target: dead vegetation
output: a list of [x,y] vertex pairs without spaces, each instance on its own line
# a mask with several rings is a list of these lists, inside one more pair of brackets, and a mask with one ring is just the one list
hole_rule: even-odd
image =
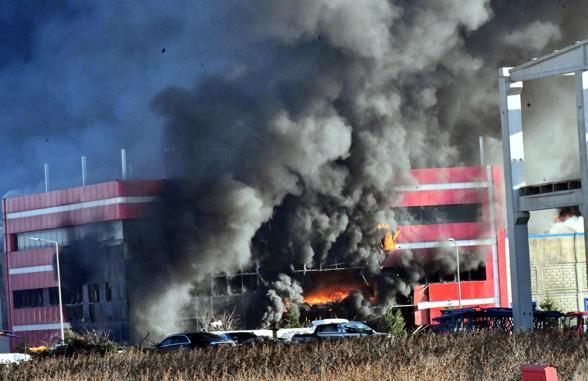
[[252,347],[241,347],[162,353],[150,349],[131,348],[118,352],[100,353],[84,353],[68,357],[54,356],[36,358],[29,362],[0,368],[0,379],[31,380],[35,379],[52,380],[247,380],[253,381],[274,380],[458,380],[520,380],[520,366],[527,363],[556,364],[561,380],[587,380],[586,364],[582,364],[577,374],[578,365],[588,356],[588,339],[560,334],[517,334],[475,333],[457,336],[427,334],[411,336],[382,337],[330,342],[321,342],[305,345],[279,344],[263,344]]

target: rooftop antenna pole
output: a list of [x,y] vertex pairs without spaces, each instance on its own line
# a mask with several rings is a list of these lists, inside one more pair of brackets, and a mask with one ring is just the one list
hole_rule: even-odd
[[483,136],[479,136],[479,140],[480,158],[480,164],[481,166],[485,166],[485,151],[484,142],[484,138]]
[[82,178],[82,186],[84,186],[86,185],[87,177],[86,156],[82,154],[81,158],[81,162]]
[[48,163],[44,163],[44,176],[45,188],[45,192],[48,192],[49,190],[49,165]]
[[127,172],[127,162],[126,149],[124,148],[122,149],[121,150],[121,155],[122,175],[122,180],[127,180],[128,175]]

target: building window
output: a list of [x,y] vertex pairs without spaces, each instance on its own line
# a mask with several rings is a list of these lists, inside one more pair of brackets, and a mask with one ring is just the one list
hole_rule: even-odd
[[398,216],[401,225],[422,225],[452,223],[475,222],[480,220],[482,211],[481,204],[460,204],[458,205],[419,206],[394,209]]
[[81,225],[21,233],[16,234],[16,240],[17,250],[24,250],[35,249],[54,246],[51,242],[41,241],[33,241],[29,237],[35,237],[58,242],[61,246],[66,246],[83,239],[89,239],[101,242],[109,241],[114,242],[119,242],[123,240],[122,225],[121,221],[114,221],[112,222],[104,222]]
[[66,300],[66,304],[74,305],[83,303],[83,288],[80,284],[80,286],[74,288],[73,290],[69,291],[66,289],[64,289],[64,299]]
[[105,285],[105,299],[107,302],[111,301],[112,297],[112,293],[111,284],[108,282],[106,282]]
[[59,291],[58,287],[52,287],[48,289],[49,303],[51,306],[59,305]]
[[88,319],[90,323],[96,322],[95,306],[94,304],[90,304],[89,306],[88,304],[89,319]]
[[78,304],[76,305],[70,305],[66,306],[67,316],[70,322],[82,322],[83,320],[83,306],[82,304]]
[[258,274],[248,275],[242,275],[243,285],[243,286],[245,290],[254,291],[258,289],[259,287],[259,279],[257,275]]
[[99,285],[98,283],[88,284],[88,297],[89,303],[98,303],[100,302],[100,298]]
[[37,289],[23,290],[13,291],[13,303],[15,309],[25,308],[42,307],[44,303],[43,296],[43,288]]

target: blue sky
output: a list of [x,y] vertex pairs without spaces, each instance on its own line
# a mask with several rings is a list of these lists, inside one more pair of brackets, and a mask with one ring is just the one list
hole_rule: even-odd
[[136,2],[124,1],[84,2],[48,2],[0,0],[0,169],[0,195],[42,191],[43,163],[49,162],[51,170],[51,189],[80,185],[80,155],[87,155],[89,182],[97,182],[120,177],[119,149],[126,146],[133,174],[137,177],[156,178],[165,176],[162,158],[162,120],[152,109],[151,102],[159,92],[169,86],[191,87],[207,75],[235,70],[234,62],[247,62],[247,52],[241,44],[233,22],[226,12],[230,2],[201,1],[163,1],[143,2],[139,8]]

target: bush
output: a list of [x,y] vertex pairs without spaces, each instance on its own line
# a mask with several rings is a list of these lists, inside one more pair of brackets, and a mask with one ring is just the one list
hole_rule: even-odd
[[301,317],[299,305],[295,304],[291,304],[289,307],[288,311],[286,313],[284,320],[285,324],[284,327],[287,328],[299,328],[303,326],[301,322],[300,321],[300,315]]
[[561,308],[554,299],[548,296],[546,296],[539,304],[539,308],[544,311],[554,311],[563,312]]
[[382,317],[380,325],[382,331],[388,333],[398,335],[404,334],[406,330],[406,326],[405,321],[400,309],[396,308],[388,308]]
[[110,340],[107,330],[90,330],[83,333],[76,332],[72,330],[67,330],[65,333],[65,341],[64,345],[59,344],[51,347],[42,346],[28,349],[29,354],[38,356],[51,355],[70,355],[80,353],[94,353],[102,355],[109,352],[113,352],[119,350],[119,345]]

